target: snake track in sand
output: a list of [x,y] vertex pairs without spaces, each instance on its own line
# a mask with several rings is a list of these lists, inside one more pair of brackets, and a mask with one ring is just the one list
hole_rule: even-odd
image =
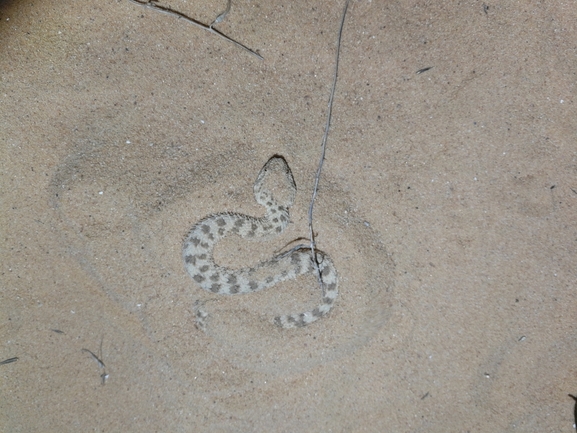
[[[256,201],[266,209],[265,216],[259,218],[237,213],[219,213],[208,216],[194,225],[186,237],[183,246],[183,258],[186,270],[194,280],[205,290],[215,294],[232,295],[259,291],[306,273],[315,273],[311,249],[301,245],[250,268],[232,269],[214,263],[213,251],[218,241],[232,233],[248,239],[270,237],[282,233],[289,223],[289,208],[293,205],[296,194],[296,186],[290,169],[284,157],[275,155],[269,159],[260,171],[254,184],[253,190]],[[322,289],[322,301],[316,308],[302,313],[279,316],[273,320],[281,328],[289,328],[306,326],[324,316],[330,311],[338,294],[338,278],[336,270],[330,257],[321,251],[316,250],[318,267],[321,273]],[[280,176],[283,180],[289,192],[287,199],[278,200],[266,185],[271,176]],[[205,319],[206,313],[197,313],[198,318]]]

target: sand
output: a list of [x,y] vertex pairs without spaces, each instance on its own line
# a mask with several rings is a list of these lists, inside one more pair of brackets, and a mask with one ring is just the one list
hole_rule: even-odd
[[[0,359],[19,358],[0,367],[0,430],[7,432],[195,432],[505,432],[573,432],[573,394],[577,393],[577,305],[575,253],[577,248],[576,8],[574,3],[390,2],[352,1],[346,19],[327,155],[314,214],[318,246],[332,256],[340,276],[340,294],[332,314],[307,328],[283,331],[272,324],[272,316],[317,304],[320,294],[312,275],[254,294],[223,298],[203,292],[185,272],[181,257],[182,239],[194,223],[213,212],[230,211],[262,216],[263,210],[254,200],[251,187],[260,168],[274,153],[286,157],[299,187],[288,230],[281,236],[260,244],[229,237],[216,250],[218,262],[243,267],[265,259],[291,240],[308,235],[307,215],[332,83],[336,38],[343,2],[236,1],[218,29],[261,54],[264,60],[180,19],[122,0],[91,1],[0,1],[1,192]],[[226,6],[226,1],[173,1],[169,6],[208,25]],[[194,304],[199,299],[210,314],[205,333],[195,327]]]

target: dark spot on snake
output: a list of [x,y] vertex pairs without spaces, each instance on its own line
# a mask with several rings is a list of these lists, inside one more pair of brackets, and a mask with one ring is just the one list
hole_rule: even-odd
[[282,232],[283,229],[280,225],[278,228],[277,226],[275,231],[279,233]]
[[188,255],[186,256],[185,257],[185,263],[195,265],[196,261],[196,256],[192,255]]
[[328,284],[327,288],[325,289],[330,292],[331,291],[335,291],[336,289],[336,283],[333,282],[333,283]]
[[218,231],[219,236],[223,236],[225,232],[224,228],[219,228]]
[[198,283],[200,283],[205,280],[205,277],[202,275],[198,274],[193,277],[193,279]]
[[295,323],[297,327],[301,327],[305,326],[305,324],[304,317],[305,317],[304,313],[300,313],[302,314],[299,314],[299,318],[297,322],[296,320]]
[[219,280],[220,278],[219,274],[215,273],[216,274],[213,274],[209,277],[211,281],[215,281],[215,282]]
[[208,271],[210,267],[207,265],[205,265],[201,267],[200,266],[199,271],[204,273],[204,272]]
[[214,293],[220,292],[221,286],[220,284],[212,284],[211,288],[210,286],[210,291]]
[[201,227],[202,232],[205,233],[209,233],[211,230],[210,226],[205,224],[204,223]]
[[314,317],[322,317],[323,313],[318,309],[320,308],[316,308],[311,311],[313,312],[311,312]]
[[216,220],[216,224],[221,227],[226,225],[226,221],[221,217]]
[[230,284],[234,284],[233,285],[237,283],[237,277],[234,275],[229,275],[228,277],[228,281],[226,281]]
[[198,259],[203,260],[205,260],[207,257],[207,255],[203,253],[204,254],[200,254],[198,257]]
[[199,245],[201,241],[199,240],[201,239],[195,238],[191,238],[190,241],[195,247]]
[[250,289],[254,291],[258,289],[259,286],[258,283],[254,281],[250,281],[249,284]]
[[322,301],[323,301],[324,304],[328,305],[332,305],[334,301],[334,299],[329,297],[324,297]]
[[233,294],[237,294],[240,290],[240,286],[238,285],[233,285],[230,289],[230,293]]
[[234,224],[235,226],[240,228],[241,227],[243,226],[245,221],[242,219],[237,219]]

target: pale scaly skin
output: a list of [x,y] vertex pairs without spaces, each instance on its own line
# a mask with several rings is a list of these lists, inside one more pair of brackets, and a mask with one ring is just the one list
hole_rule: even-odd
[[[260,218],[236,213],[219,213],[208,216],[197,223],[186,236],[183,247],[183,258],[187,272],[203,289],[216,294],[228,295],[255,292],[307,273],[315,271],[311,250],[303,246],[278,255],[251,268],[231,269],[217,265],[212,257],[215,244],[230,233],[234,233],[244,238],[270,237],[282,233],[289,223],[289,208],[294,202],[296,187],[290,168],[283,157],[273,155],[260,171],[254,185],[254,193],[256,201],[267,209],[265,216]],[[280,327],[289,328],[306,326],[324,316],[330,311],[338,294],[338,276],[333,263],[329,256],[320,251],[316,251],[323,289],[322,302],[315,309],[302,313],[275,317],[274,322]],[[288,198],[279,202],[266,187],[266,180],[273,173],[283,176],[289,192]],[[205,312],[202,319],[206,318]]]

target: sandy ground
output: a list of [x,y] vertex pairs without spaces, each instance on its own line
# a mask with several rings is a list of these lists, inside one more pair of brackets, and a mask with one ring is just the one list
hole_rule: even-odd
[[[292,239],[307,235],[307,213],[326,115],[342,1],[236,1],[218,29],[262,54],[264,61],[180,19],[121,0],[88,1],[0,1],[1,278],[0,360],[18,356],[18,361],[0,366],[0,427],[3,432],[155,431],[268,432],[573,432],[573,394],[577,393],[577,267],[577,157],[576,138],[577,4],[573,2],[484,2],[352,1],[345,23],[339,77],[325,165],[315,212],[318,247],[330,254],[340,274],[340,295],[332,314],[307,328],[280,331],[270,321],[275,314],[303,309],[318,302],[319,294],[312,275],[250,296],[220,297],[203,292],[184,271],[181,257],[182,239],[196,220],[220,210],[263,215],[251,192],[257,172],[272,154],[284,155],[291,167],[299,190],[286,234],[261,244],[230,237],[216,249],[218,263],[241,267],[263,260]],[[209,24],[227,3],[176,0],[166,5]],[[195,327],[194,302],[201,299],[210,315],[205,333]]]

